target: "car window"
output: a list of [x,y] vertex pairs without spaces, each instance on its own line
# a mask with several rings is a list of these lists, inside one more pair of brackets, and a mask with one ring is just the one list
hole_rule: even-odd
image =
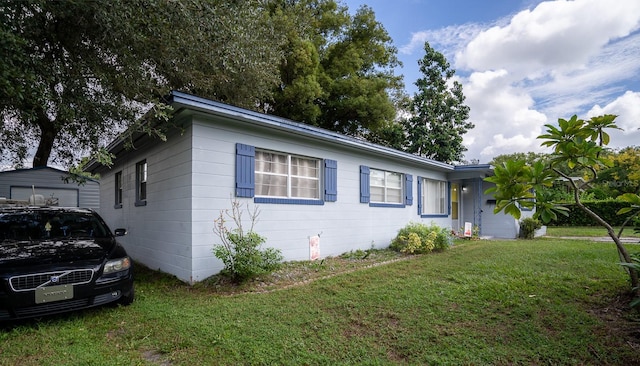
[[22,212],[0,213],[0,238],[4,241],[11,240],[26,241],[37,240],[75,238],[102,238],[109,237],[110,233],[103,223],[95,216],[89,213],[58,211],[53,212],[43,211],[34,211],[30,212]]

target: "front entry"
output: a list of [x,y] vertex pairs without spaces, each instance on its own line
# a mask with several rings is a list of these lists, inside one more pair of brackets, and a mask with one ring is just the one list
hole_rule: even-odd
[[460,214],[459,216],[460,210],[461,199],[460,185],[457,183],[452,183],[450,191],[451,203],[451,221],[452,219],[451,226],[452,230],[458,232],[462,229],[462,225],[460,221]]

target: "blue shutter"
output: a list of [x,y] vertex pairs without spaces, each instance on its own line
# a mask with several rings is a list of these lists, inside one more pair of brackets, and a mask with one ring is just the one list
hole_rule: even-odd
[[370,203],[370,181],[369,177],[370,173],[370,170],[368,166],[360,166],[360,203]]
[[405,174],[405,205],[412,205],[413,203],[413,198],[412,185],[413,179],[412,175],[409,174]]
[[422,184],[423,180],[419,175],[417,178],[417,197],[418,205],[417,203],[418,211],[418,215],[422,215]]
[[238,143],[236,145],[236,197],[254,197],[255,187],[255,147]]
[[324,200],[326,201],[333,202],[337,201],[337,161],[333,160],[326,159],[324,162],[324,181],[325,191]]

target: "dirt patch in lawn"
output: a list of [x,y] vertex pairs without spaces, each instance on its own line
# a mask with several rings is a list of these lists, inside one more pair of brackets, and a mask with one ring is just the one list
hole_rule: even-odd
[[590,309],[588,311],[603,321],[604,328],[604,332],[603,336],[609,339],[613,339],[622,337],[627,345],[634,349],[635,351],[640,352],[640,309],[631,309],[629,305],[632,299],[632,295],[629,293],[622,294],[610,300],[602,306]]

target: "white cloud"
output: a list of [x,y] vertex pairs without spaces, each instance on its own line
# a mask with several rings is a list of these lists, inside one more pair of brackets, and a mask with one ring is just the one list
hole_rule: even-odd
[[609,113],[618,115],[617,123],[624,131],[610,133],[613,147],[638,145],[640,141],[640,28],[640,0],[559,0],[541,2],[534,7],[497,20],[491,24],[468,24],[414,33],[411,42],[399,50],[401,54],[413,54],[427,41],[451,61],[462,84],[467,104],[471,109],[470,120],[477,126],[464,136],[464,143],[468,150],[465,154],[466,160],[478,159],[482,162],[488,162],[497,155],[518,152],[541,152],[540,141],[536,137],[545,131],[544,123],[556,124],[559,118],[568,118],[574,114],[581,116]]
[[515,15],[507,26],[495,26],[480,33],[458,54],[457,65],[476,70],[485,70],[506,68],[514,72],[522,73],[526,76],[537,75],[541,72],[555,73],[559,70],[573,69],[585,66],[591,57],[599,53],[600,49],[610,41],[628,35],[638,28],[640,19],[640,2],[636,0],[582,0],[578,1],[564,1],[542,2],[532,10],[525,10]]
[[448,49],[452,52],[463,47],[478,35],[485,28],[483,25],[470,23],[456,26],[449,26],[441,29],[422,31],[412,33],[411,39],[409,43],[399,48],[399,53],[407,55],[415,53],[423,54],[424,43],[428,41],[433,48],[444,51],[445,56],[449,59],[453,59],[453,53],[447,55]]
[[556,123],[558,118],[569,118],[572,114],[591,115],[608,113],[621,115],[616,121],[625,132],[611,132],[612,147],[636,146],[640,140],[640,93],[630,91],[629,79],[639,80],[640,68],[640,1],[632,0],[611,2],[606,0],[587,0],[565,1],[542,2],[533,9],[519,12],[502,25],[497,25],[480,32],[466,44],[457,49],[455,66],[464,68],[471,75],[463,82],[464,92],[471,110],[470,119],[477,126],[465,136],[466,160],[477,159],[486,163],[497,155],[516,152],[543,151],[537,136],[544,132],[546,123]]
[[505,153],[535,151],[539,150],[539,142],[535,139],[542,131],[542,126],[548,121],[545,115],[533,109],[534,100],[522,89],[512,86],[513,80],[510,74],[505,70],[472,73],[464,89],[467,104],[471,108],[470,119],[476,127],[465,136],[464,143],[468,150],[465,156],[468,160],[477,159],[481,162],[488,162],[495,156]]
[[640,92],[634,92],[628,91],[615,100],[603,107],[596,105],[587,113],[587,118],[607,114],[619,115],[615,121],[616,125],[622,129],[622,131],[609,131],[611,138],[611,142],[610,147],[617,148],[621,148],[629,146],[640,146]]

